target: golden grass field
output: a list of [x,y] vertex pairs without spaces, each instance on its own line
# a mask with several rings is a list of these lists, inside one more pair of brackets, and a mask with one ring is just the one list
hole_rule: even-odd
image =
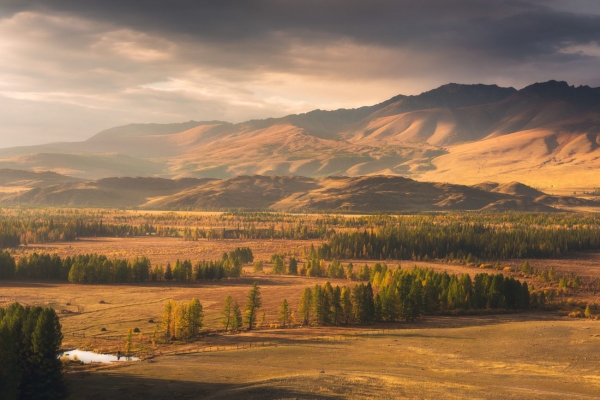
[[[320,327],[277,329],[277,312],[284,297],[295,312],[303,288],[330,280],[335,285],[354,285],[346,280],[270,275],[268,262],[264,273],[254,274],[249,264],[240,279],[183,284],[162,282],[133,285],[82,285],[65,283],[4,281],[0,287],[0,306],[15,301],[31,305],[42,305],[73,312],[60,315],[64,334],[63,349],[77,348],[113,353],[124,348],[124,338],[129,329],[139,328],[141,333],[134,338],[135,353],[144,361],[108,366],[66,366],[72,399],[287,398],[521,398],[555,399],[600,397],[600,321],[560,317],[553,312],[485,316],[427,317],[413,323],[380,324],[364,327]],[[192,260],[213,259],[237,247],[251,247],[257,260],[267,261],[274,252],[300,255],[306,247],[320,242],[281,240],[212,240],[186,241],[176,238],[93,238],[73,242],[23,246],[16,253],[49,252],[63,256],[94,252],[125,258],[147,255],[154,264],[188,258]],[[150,339],[160,323],[164,303],[169,299],[188,302],[194,296],[204,305],[205,327],[211,334],[195,342],[151,345]],[[235,334],[220,334],[219,316],[225,297],[229,294],[242,305],[249,288],[255,280],[260,284],[263,301],[259,321],[265,313],[264,322],[256,331]],[[529,260],[534,268],[545,269],[553,265],[557,271],[575,272],[586,279],[600,277],[599,253],[583,253],[561,260]],[[480,273],[479,267],[433,262],[394,261],[388,264],[409,267],[415,264],[453,273]],[[522,263],[522,259],[503,263],[516,270]],[[595,293],[578,294],[595,302]],[[351,260],[358,266],[365,261]]]
[[[282,330],[232,336],[229,341],[231,350],[179,355],[165,355],[144,361],[69,375],[72,399],[85,399],[250,398],[261,399],[284,398],[408,398],[439,398],[588,399],[597,398],[600,391],[600,359],[597,350],[600,345],[600,322],[594,321],[556,320],[537,320],[537,316],[495,324],[448,328],[404,326],[378,334],[358,334],[356,329],[346,333],[348,340],[285,342],[290,337],[300,334],[310,336],[340,334],[340,330],[313,328],[299,332]],[[284,342],[278,346],[246,348],[250,340],[257,345],[266,340]],[[235,350],[231,344],[246,343],[245,349]]]
[[[40,284],[11,282],[0,289],[1,300],[44,305],[76,311],[78,305],[84,312],[61,316],[65,338],[62,347],[115,352],[123,346],[123,338],[128,329],[138,327],[142,331],[134,340],[136,351],[144,360],[123,365],[80,368],[67,367],[72,399],[103,399],[232,398],[554,398],[596,398],[600,392],[600,321],[571,319],[558,316],[554,313],[514,314],[490,316],[428,317],[414,323],[381,324],[365,327],[327,327],[270,329],[267,324],[276,322],[276,310],[284,296],[295,310],[301,289],[325,279],[267,275],[263,276],[246,276],[237,280],[216,283],[181,285],[161,283],[154,285],[92,286],[68,284]],[[213,335],[195,342],[160,345],[154,350],[148,340],[157,325],[147,320],[160,321],[163,304],[167,299],[186,300],[198,297],[204,306],[206,329],[219,329],[218,317],[225,296],[230,294],[240,303],[254,280],[260,282],[267,325],[250,333]],[[73,337],[73,333],[85,333],[86,337]],[[119,340],[106,340],[112,336],[119,336]],[[176,354],[209,350],[196,354]]]

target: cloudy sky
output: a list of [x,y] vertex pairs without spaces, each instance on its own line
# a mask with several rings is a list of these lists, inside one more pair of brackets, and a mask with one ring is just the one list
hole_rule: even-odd
[[600,1],[594,0],[250,0],[239,1],[215,0],[137,0],[0,0],[0,147],[85,139],[105,128],[135,122],[178,122],[190,120],[225,120],[234,122],[320,109],[347,108],[373,104],[399,94],[417,94],[446,83],[492,83],[519,88],[540,80],[558,79],[577,85],[600,86]]

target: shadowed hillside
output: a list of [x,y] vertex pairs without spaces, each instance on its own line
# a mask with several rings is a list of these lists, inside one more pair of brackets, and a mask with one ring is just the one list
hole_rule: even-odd
[[[253,175],[236,177],[223,180],[187,178],[173,180],[161,178],[107,178],[94,181],[77,181],[58,183],[51,181],[44,186],[38,186],[17,192],[0,192],[0,204],[13,205],[137,208],[171,210],[223,210],[228,209],[271,210],[301,212],[305,211],[380,212],[444,211],[455,210],[484,210],[557,211],[563,209],[600,208],[600,201],[561,196],[550,196],[517,182],[506,185],[487,183],[475,186],[422,182],[396,176],[329,177],[319,179],[302,177]],[[0,177],[8,185],[13,184],[8,177]]]

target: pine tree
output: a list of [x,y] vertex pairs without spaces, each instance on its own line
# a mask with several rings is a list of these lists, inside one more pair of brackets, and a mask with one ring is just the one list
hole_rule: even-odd
[[288,273],[290,275],[298,275],[298,261],[293,257],[291,257],[289,262]]
[[285,327],[289,324],[290,316],[290,314],[287,301],[288,300],[284,299],[280,307],[278,319],[282,326]]
[[188,305],[187,317],[189,333],[191,337],[198,336],[199,332],[203,325],[203,317],[204,317],[202,305],[198,299],[192,298]]
[[164,279],[169,282],[173,280],[173,272],[170,263],[167,263]]
[[260,288],[257,282],[255,282],[252,288],[249,292],[247,296],[247,300],[245,308],[245,313],[244,322],[248,325],[248,329],[251,330],[256,323],[257,315],[258,311],[262,305],[262,301],[260,292]]
[[298,310],[303,321],[303,325],[308,325],[310,321],[311,312],[312,306],[312,293],[311,289],[307,287],[304,290],[301,297]]
[[[7,326],[0,325],[0,392],[0,399],[17,399],[19,395],[19,390],[22,374],[17,345]],[[0,318],[0,324],[2,319]]]
[[256,261],[253,266],[253,272],[255,273],[262,272],[263,270],[263,262],[261,261]]
[[225,300],[225,303],[223,308],[221,312],[222,317],[221,318],[221,323],[226,331],[228,330],[233,321],[232,320],[233,315],[232,314],[233,311],[232,306],[233,301],[232,297],[228,295]]
[[242,326],[243,319],[242,318],[242,313],[237,301],[235,301],[233,306],[232,319],[232,331],[236,331],[240,329]]
[[28,398],[61,399],[66,397],[67,392],[62,371],[62,363],[57,357],[62,341],[63,336],[61,332],[61,326],[58,317],[53,309],[47,308],[41,311],[31,338],[31,346],[33,353],[33,357],[35,368],[35,380],[33,381],[34,389],[33,393],[27,393]]

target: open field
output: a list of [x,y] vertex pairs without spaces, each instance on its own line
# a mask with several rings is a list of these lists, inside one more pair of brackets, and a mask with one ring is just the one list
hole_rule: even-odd
[[336,334],[328,329],[285,330],[232,337],[231,343],[246,343],[245,349],[185,355],[164,355],[145,361],[68,375],[73,399],[101,399],[234,398],[401,398],[487,398],[588,399],[597,398],[600,391],[600,357],[597,351],[600,341],[600,322],[542,319],[530,315],[531,321],[526,318],[505,323],[452,328],[407,326],[373,335],[355,335],[354,340],[291,342],[269,347],[246,348],[249,341],[280,340],[309,332],[312,336]]
[[[65,337],[63,348],[81,347],[101,351],[122,350],[124,335],[129,328],[139,327],[142,333],[134,341],[140,355],[155,354],[141,362],[124,365],[94,367],[67,373],[73,399],[111,399],[222,398],[421,398],[596,398],[600,392],[600,322],[557,317],[556,313],[514,314],[490,316],[427,317],[414,323],[379,324],[366,327],[325,327],[282,329],[261,329],[248,333],[208,336],[195,342],[159,346],[156,350],[149,350],[147,342],[156,325],[147,320],[159,321],[164,302],[171,298],[178,301],[198,297],[204,306],[206,328],[216,329],[224,297],[229,294],[242,304],[252,281],[259,280],[267,324],[275,322],[277,308],[282,298],[286,296],[292,309],[296,308],[302,288],[326,280],[322,278],[275,276],[245,276],[237,280],[188,285],[165,284],[113,286],[15,282],[5,282],[0,289],[1,302],[18,301],[27,304],[45,304],[60,309],[70,309],[75,313],[61,316]],[[176,354],[208,349],[212,351],[196,354]],[[86,337],[72,336],[84,332]]]
[[[71,242],[63,242],[22,246],[15,250],[15,255],[27,255],[37,252],[56,254],[62,258],[81,254],[96,253],[105,255],[110,258],[126,258],[131,259],[144,256],[150,259],[153,265],[173,263],[178,259],[195,261],[220,259],[224,253],[232,251],[238,247],[249,247],[252,251],[255,259],[265,262],[265,273],[269,273],[271,266],[269,260],[273,254],[285,254],[299,258],[301,266],[305,263],[304,252],[312,245],[317,247],[324,242],[320,240],[238,239],[185,241],[181,238],[146,237],[134,238],[86,238]],[[532,267],[540,271],[548,271],[552,266],[558,274],[578,275],[585,283],[600,280],[600,252],[589,251],[568,255],[561,258],[533,259],[528,260]],[[356,268],[365,264],[372,266],[378,262],[385,262],[389,265],[410,268],[414,266],[430,268],[438,272],[453,274],[469,273],[472,277],[476,274],[483,272],[494,273],[494,270],[479,268],[479,264],[467,266],[459,262],[446,262],[442,260],[419,261],[403,260],[389,260],[385,261],[373,260],[341,259],[343,265],[352,262]],[[500,260],[501,266],[510,267],[511,271],[500,271],[506,275],[512,275],[539,288],[542,283],[529,276],[524,276],[519,272],[524,261],[519,259]],[[599,302],[597,297],[600,293],[600,286],[598,290],[586,291],[574,291],[568,296],[593,303]],[[248,279],[252,279],[252,267],[246,264],[244,271]],[[259,279],[285,279],[261,275]],[[308,280],[306,285],[314,285],[313,280]]]
[[311,240],[211,240],[185,241],[180,238],[140,237],[138,238],[87,238],[72,242],[57,243],[23,246],[16,252],[26,254],[44,252],[56,254],[62,257],[91,253],[103,254],[110,258],[114,257],[123,258],[148,257],[153,264],[160,264],[173,263],[178,259],[182,260],[187,259],[194,261],[220,259],[225,252],[231,251],[238,247],[250,247],[256,260],[268,261],[274,253],[300,255],[304,249],[313,244],[318,247],[323,241]]

